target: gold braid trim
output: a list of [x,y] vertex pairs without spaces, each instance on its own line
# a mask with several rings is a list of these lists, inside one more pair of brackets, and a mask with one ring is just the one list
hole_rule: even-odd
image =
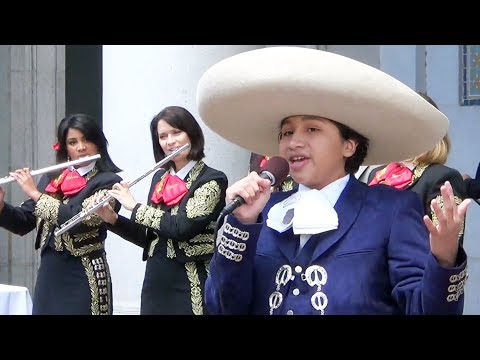
[[[82,219],[82,223],[88,226],[93,227],[98,226],[103,223],[102,219],[99,215],[95,213],[90,214],[86,216]],[[87,211],[91,206],[92,200],[100,194],[102,199],[109,195],[107,193],[108,189],[102,189],[85,199],[82,203],[82,211]],[[112,198],[109,202],[113,209],[116,200],[112,197]]]
[[[93,251],[103,249],[104,247],[104,242],[100,242],[83,246],[79,248],[75,249],[73,245],[73,240],[71,236],[69,236],[68,232],[65,233],[59,236],[61,236],[66,249],[73,255],[76,256],[82,256],[87,254]],[[90,232],[89,234],[90,234],[94,232]],[[99,230],[95,230],[93,231],[97,231]]]
[[290,191],[293,190],[293,185],[294,183],[292,178],[290,177],[289,177],[281,183],[281,191],[284,192]]
[[141,204],[136,212],[135,223],[139,224],[156,229],[160,229],[160,223],[162,218],[165,213],[164,211],[158,208],[153,207],[149,205],[145,205]]
[[191,245],[187,244],[189,243],[185,241],[183,242],[178,242],[178,247],[183,250],[184,250],[186,256],[190,257],[213,253],[214,249],[213,243],[207,244]]
[[152,257],[154,252],[154,249],[156,245],[159,241],[159,238],[157,234],[155,239],[151,241],[149,248],[148,255],[150,257]]
[[110,306],[109,306],[112,300],[112,295],[111,293],[109,284],[111,284],[111,278],[110,269],[106,257],[103,253],[102,256],[105,268],[107,278],[106,295],[106,309],[104,314],[109,314],[110,310]]
[[56,199],[52,196],[46,194],[42,194],[36,203],[35,208],[33,214],[38,218],[40,218],[51,223],[58,224],[58,217],[60,204],[60,200]]
[[179,207],[177,204],[176,206],[174,206],[171,210],[171,215],[174,216],[178,215]]
[[204,260],[204,264],[206,271],[208,277],[210,273],[210,266],[209,268],[210,264],[211,258]]
[[195,243],[212,242],[213,240],[213,234],[198,234],[193,238],[189,241]]
[[198,161],[200,162],[197,162],[189,173],[188,177],[186,181],[186,186],[189,190],[192,184],[198,177],[198,176],[205,165],[203,161]]
[[85,256],[81,258],[83,266],[84,266],[88,281],[91,295],[91,311],[92,315],[108,315],[112,312],[110,310],[111,298],[110,287],[111,281],[110,272],[105,253],[94,257]]
[[170,239],[168,239],[167,242],[167,258],[172,258],[176,257],[176,254],[175,249],[173,243],[174,242]]
[[99,307],[98,288],[94,271],[93,267],[88,257],[81,257],[82,263],[85,269],[90,289],[91,297],[91,311],[92,315],[100,315]]
[[410,185],[414,182],[421,177],[425,170],[428,168],[429,164],[423,163],[419,163],[414,169],[413,171],[412,178],[409,185]]
[[93,230],[85,233],[78,234],[74,234],[73,236],[73,240],[74,242],[78,242],[93,238],[99,237],[99,229],[97,228]]
[[186,208],[186,212],[187,218],[194,218],[204,216],[211,214],[220,200],[220,196],[221,192],[219,184],[216,181],[212,180],[195,190],[194,195],[187,201]]
[[200,282],[197,269],[195,262],[186,262],[185,265],[187,276],[190,282],[191,292],[192,312],[193,310],[194,315],[203,315],[202,294],[200,286]]

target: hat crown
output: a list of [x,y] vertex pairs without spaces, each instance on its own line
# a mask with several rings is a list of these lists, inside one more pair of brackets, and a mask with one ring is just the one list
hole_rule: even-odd
[[373,67],[347,57],[325,51],[301,47],[277,46],[244,52],[225,59],[210,67],[202,76],[197,86],[197,103],[200,116],[207,126],[224,138],[255,153],[270,155],[278,155],[278,133],[281,120],[291,115],[312,115],[334,120],[348,126],[370,140],[370,147],[364,164],[377,164],[403,160],[430,150],[447,132],[449,123],[447,117],[413,90],[395,78]]

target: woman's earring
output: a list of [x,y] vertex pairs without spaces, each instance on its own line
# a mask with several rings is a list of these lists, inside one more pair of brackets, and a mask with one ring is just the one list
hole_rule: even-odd
[[67,161],[70,161],[70,156],[67,156]]

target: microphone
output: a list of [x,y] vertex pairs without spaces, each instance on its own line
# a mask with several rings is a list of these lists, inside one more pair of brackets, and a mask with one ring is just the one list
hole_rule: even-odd
[[[287,161],[283,157],[275,156],[270,158],[261,169],[261,171],[259,175],[261,178],[270,180],[271,186],[277,186],[288,176],[289,170],[289,165]],[[233,201],[226,205],[220,214],[219,218],[222,218],[227,215],[231,213],[246,202],[241,196],[237,196]]]

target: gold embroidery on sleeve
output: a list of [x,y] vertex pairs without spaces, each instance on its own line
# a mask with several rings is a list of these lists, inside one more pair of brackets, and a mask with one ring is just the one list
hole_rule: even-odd
[[139,207],[136,213],[135,222],[139,224],[156,229],[160,229],[160,223],[163,216],[165,212],[159,208],[155,208],[151,206],[142,204]]
[[36,203],[35,208],[33,214],[38,218],[44,219],[49,222],[57,224],[60,204],[60,200],[57,199],[52,196],[46,194],[42,194]]
[[[94,212],[94,213],[91,214],[82,219],[82,223],[88,226],[89,226],[93,227],[98,226],[103,223],[103,221],[99,215]],[[107,189],[103,189],[96,192],[92,195],[91,196],[86,198],[82,203],[82,210],[85,210],[89,208],[89,206],[91,199],[95,197],[100,193],[102,198],[106,196],[107,196]],[[115,200],[112,196],[112,198],[113,199],[109,200],[109,203],[112,207],[113,208],[115,204]]]
[[193,218],[197,217],[204,216],[211,214],[220,200],[220,193],[221,193],[219,184],[214,179],[195,190],[194,195],[187,201],[186,208],[186,213],[188,218]]

